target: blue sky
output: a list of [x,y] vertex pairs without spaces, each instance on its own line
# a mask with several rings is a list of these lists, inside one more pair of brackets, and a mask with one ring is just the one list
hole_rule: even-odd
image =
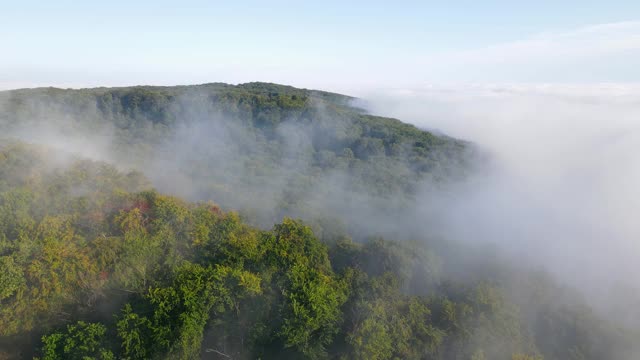
[[0,35],[3,45],[0,61],[0,88],[53,85],[78,87],[103,85],[108,86],[139,84],[184,84],[220,81],[235,83],[258,80],[334,90],[356,90],[360,88],[422,86],[433,83],[534,83],[635,82],[640,78],[640,1],[397,1],[189,1],[0,1]]

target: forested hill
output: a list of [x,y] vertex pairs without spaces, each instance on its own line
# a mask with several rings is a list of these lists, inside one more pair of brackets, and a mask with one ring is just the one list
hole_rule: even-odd
[[[375,208],[395,213],[412,201],[425,180],[436,182],[458,176],[468,167],[468,144],[445,136],[437,136],[395,119],[374,116],[352,106],[353,98],[336,94],[265,83],[249,83],[240,85],[212,84],[193,86],[109,88],[66,90],[49,88],[0,92],[0,126],[4,133],[29,141],[49,144],[62,149],[114,163],[123,168],[133,168],[144,172],[160,190],[195,200],[213,199],[226,208],[251,213],[256,223],[268,226],[287,214],[309,219],[337,213],[341,217]],[[365,220],[355,219],[351,222],[354,232],[368,226]]]
[[428,217],[418,211],[434,190],[463,178],[479,163],[470,144],[417,129],[398,120],[373,116],[354,106],[351,97],[264,83],[236,85],[212,84],[194,86],[67,90],[49,88],[0,92],[0,359],[337,359],[522,360],[635,359],[638,329],[628,329],[594,312],[580,296],[543,273],[528,271],[511,259],[501,259],[492,248],[472,241],[462,244],[432,235]]
[[314,123],[318,130],[324,130],[311,138],[314,149],[338,152],[349,148],[356,158],[365,159],[370,156],[406,153],[421,155],[445,146],[458,147],[464,144],[442,136],[437,136],[395,119],[373,116],[352,105],[355,98],[344,95],[267,83],[251,83],[236,85],[215,83],[203,85],[164,87],[139,86],[123,88],[65,89],[49,88],[27,89],[0,92],[1,115],[4,125],[44,118],[82,116],[81,123],[94,125],[96,121],[111,122],[115,128],[125,131],[144,131],[134,134],[140,138],[151,140],[165,131],[181,124],[202,121],[213,121],[220,117],[253,129],[269,139],[275,138],[278,125],[289,122]]
[[[540,274],[516,274],[494,260],[485,280],[455,281],[443,264],[452,260],[444,253],[434,252],[427,243],[391,241],[377,238],[359,244],[344,236],[332,243],[321,242],[303,222],[286,218],[266,231],[247,225],[236,213],[223,211],[212,202],[191,203],[155,192],[139,172],[122,173],[107,164],[55,153],[52,149],[6,141],[0,149],[0,349],[0,359],[177,359],[428,359],[449,360],[630,359],[634,335],[597,316],[567,292]],[[511,298],[513,283],[518,285],[520,296]]]

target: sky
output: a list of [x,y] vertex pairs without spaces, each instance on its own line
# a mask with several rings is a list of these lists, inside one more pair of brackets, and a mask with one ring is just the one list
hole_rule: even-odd
[[330,90],[357,91],[372,88],[403,88],[447,83],[548,83],[639,82],[640,75],[640,1],[393,1],[184,1],[31,1],[0,1],[0,89],[41,86],[73,87],[118,86],[141,84],[166,85],[218,82],[240,83],[251,81],[265,81]]

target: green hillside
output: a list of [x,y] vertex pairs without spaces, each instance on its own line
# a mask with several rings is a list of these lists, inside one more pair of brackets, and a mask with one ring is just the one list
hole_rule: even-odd
[[[53,127],[58,140],[71,137],[70,144],[86,138],[103,146],[97,152],[106,160],[143,171],[159,189],[194,200],[214,199],[226,208],[252,212],[262,225],[270,224],[288,214],[308,219],[350,206],[361,206],[371,200],[389,205],[410,201],[418,183],[428,177],[436,180],[459,175],[467,158],[464,154],[469,147],[463,142],[429,133],[394,119],[373,116],[351,106],[352,98],[341,95],[262,83],[250,83],[236,86],[222,84],[176,87],[144,87],[76,90],[46,89],[22,90],[0,93],[0,124],[6,133],[19,132],[29,141],[43,128],[45,139]],[[76,145],[72,150],[84,153],[83,149]]]
[[0,359],[370,359],[501,360],[631,359],[639,334],[596,314],[580,297],[544,274],[517,268],[518,259],[500,259],[491,248],[436,239],[412,214],[423,186],[443,186],[464,177],[474,167],[483,165],[470,144],[427,132],[393,119],[373,116],[353,106],[353,99],[342,95],[260,83],[238,85],[212,84],[196,86],[69,90],[53,89],[18,90],[0,93],[0,341]]

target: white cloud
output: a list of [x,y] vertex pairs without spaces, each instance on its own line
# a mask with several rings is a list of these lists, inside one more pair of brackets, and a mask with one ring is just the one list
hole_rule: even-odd
[[640,50],[640,22],[623,22],[617,23],[595,25],[564,32],[557,32],[543,33],[524,40],[494,45],[484,48],[444,54],[439,58],[434,58],[439,62],[450,62],[448,61],[479,63],[490,63],[527,62],[541,60],[547,60],[551,57],[562,56],[553,60],[565,61],[569,58],[581,58],[585,56],[601,55],[628,50]]
[[474,141],[493,155],[495,167],[446,194],[434,209],[427,209],[446,235],[469,241],[496,243],[520,262],[544,267],[585,290],[594,297],[607,297],[607,289],[621,284],[640,289],[640,279],[631,275],[640,272],[640,191],[640,84],[562,85],[521,85],[495,86],[426,87],[416,90],[397,90],[370,95],[372,112],[398,117],[423,127],[439,129],[449,134]]
[[565,82],[640,81],[640,71],[636,65],[640,60],[640,21],[625,22],[595,25],[565,31],[541,33],[521,40],[482,47],[431,54],[427,53],[416,58],[399,60],[394,66],[387,68],[382,76],[381,85],[395,84],[413,87],[425,82],[447,83],[452,82]]

